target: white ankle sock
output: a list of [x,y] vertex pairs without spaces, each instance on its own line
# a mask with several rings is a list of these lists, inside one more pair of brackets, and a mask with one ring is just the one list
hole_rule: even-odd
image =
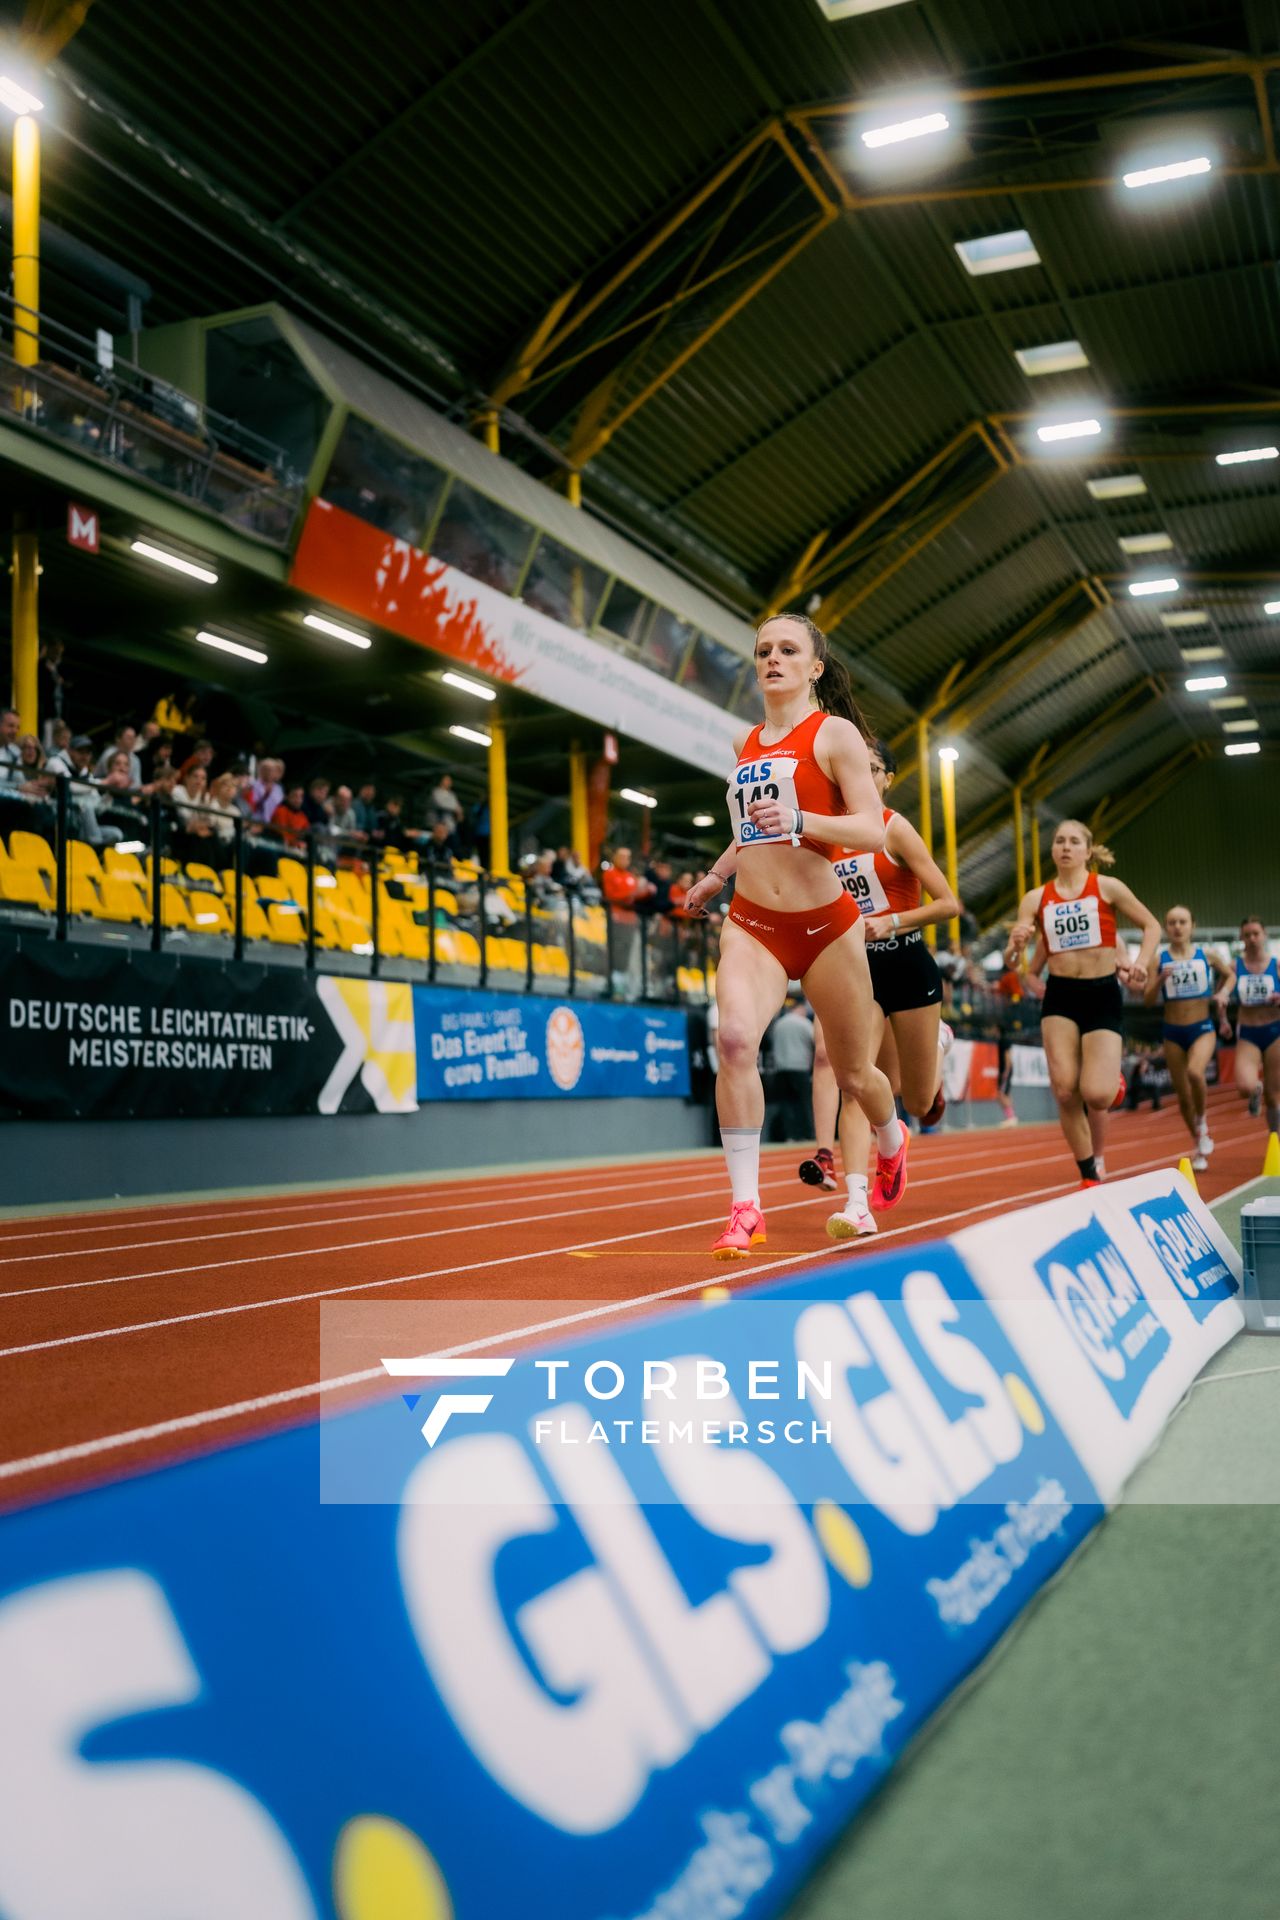
[[731,1184],[733,1203],[748,1202],[759,1204],[759,1163],[761,1130],[757,1128],[722,1128],[721,1137]]
[[846,1175],[849,1205],[858,1205],[865,1209],[867,1204],[868,1177],[865,1173]]
[[875,1127],[878,1150],[884,1157],[891,1158],[900,1150],[903,1134],[901,1123],[895,1114],[886,1125]]

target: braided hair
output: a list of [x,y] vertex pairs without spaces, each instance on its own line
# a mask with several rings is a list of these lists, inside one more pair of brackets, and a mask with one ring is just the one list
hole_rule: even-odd
[[757,630],[757,636],[772,619],[786,619],[800,625],[808,633],[816,659],[822,663],[823,669],[814,686],[815,702],[825,713],[850,720],[869,744],[873,738],[873,733],[857,701],[847,670],[831,649],[827,636],[808,615],[794,611],[770,615]]

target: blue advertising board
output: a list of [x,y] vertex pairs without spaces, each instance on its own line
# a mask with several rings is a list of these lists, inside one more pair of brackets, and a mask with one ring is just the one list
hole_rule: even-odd
[[686,1097],[690,1092],[687,1017],[682,1009],[560,1001],[494,993],[420,987],[413,990],[419,1100],[649,1096]]
[[[1086,1276],[1102,1255],[1076,1244],[1092,1195],[1011,1216],[993,1255],[952,1241],[831,1263],[726,1301],[591,1328],[515,1357],[387,1364],[389,1398],[332,1419],[11,1517],[0,1524],[0,1904],[5,1920],[174,1920],[388,1920],[669,1920],[774,1916],[903,1749],[1100,1519],[1099,1480],[1081,1458],[1098,1413],[1085,1394],[1098,1358],[1081,1343],[1079,1290],[1036,1270],[1047,1257]],[[1152,1442],[1143,1400],[1178,1387],[1241,1322],[1232,1297],[1198,1320],[1188,1305],[1239,1267],[1204,1208],[1175,1179],[1111,1190],[1124,1276],[1108,1257],[1107,1288],[1127,1329],[1135,1289],[1167,1333],[1126,1416],[1113,1398],[1103,1473],[1128,1472]],[[395,1390],[469,1367],[490,1375],[484,1396]],[[1011,1249],[1028,1263],[1024,1296],[1009,1298]],[[390,1476],[390,1498],[361,1490],[370,1463]],[[716,1438],[672,1431],[708,1419]]]

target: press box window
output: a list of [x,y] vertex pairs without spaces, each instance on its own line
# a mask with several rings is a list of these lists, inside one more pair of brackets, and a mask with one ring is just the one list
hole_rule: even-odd
[[728,707],[739,678],[748,664],[741,655],[704,633],[699,633],[685,663],[679,683],[720,707]]
[[440,523],[431,541],[431,555],[461,570],[478,581],[510,595],[522,574],[535,530],[515,514],[456,480],[446,501]]
[[525,604],[567,626],[584,632],[593,624],[596,609],[600,604],[607,576],[605,572],[546,535],[539,540],[520,595]]
[[599,618],[599,626],[624,643],[628,648],[638,652],[642,649],[649,623],[655,611],[654,603],[622,580],[615,578]]
[[675,678],[683,667],[695,630],[691,624],[658,606],[649,626],[643,652],[644,663],[665,677]]
[[404,449],[361,418],[348,416],[322,488],[324,499],[401,540],[420,548],[448,479],[440,468]]

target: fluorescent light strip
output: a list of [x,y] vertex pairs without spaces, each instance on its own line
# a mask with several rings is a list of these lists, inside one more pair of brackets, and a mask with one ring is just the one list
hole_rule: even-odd
[[1202,610],[1163,611],[1159,616],[1161,623],[1168,629],[1186,629],[1203,627],[1209,625],[1209,614]]
[[1096,417],[1037,427],[1037,436],[1042,443],[1048,444],[1093,436],[1102,433],[1101,422]]
[[636,805],[650,809],[656,808],[658,804],[656,797],[628,787],[619,788],[620,797]]
[[1126,188],[1132,190],[1193,176],[1206,174],[1211,171],[1212,161],[1206,156],[1199,156],[1194,158],[1134,171],[1123,175],[1123,183]]
[[1078,369],[1090,365],[1088,357],[1078,340],[1069,340],[1014,351],[1014,357],[1022,371],[1030,377],[1035,377]]
[[1225,659],[1225,649],[1220,645],[1215,644],[1196,647],[1185,647],[1181,649],[1183,661],[1190,665]]
[[1087,490],[1095,500],[1115,499],[1145,494],[1149,490],[1141,475],[1135,474],[1095,477],[1086,481]]
[[1223,467],[1275,459],[1280,456],[1280,449],[1272,445],[1220,454],[1214,457],[1216,464]]
[[136,539],[131,542],[131,551],[166,567],[209,584],[217,584],[219,575],[209,568],[155,546],[144,540]]
[[1222,725],[1223,733],[1251,733],[1259,731],[1259,722],[1252,718],[1225,720]]
[[954,243],[954,248],[969,274],[976,277],[1040,264],[1040,257],[1027,230],[1020,229]]
[[704,828],[713,826],[715,823],[715,816],[710,814],[702,813],[692,817],[692,823],[695,827]]
[[474,680],[450,671],[444,671],[441,676],[443,683],[488,702],[496,699],[496,691]]
[[1280,615],[1280,600],[1265,602],[1263,612],[1269,616],[1275,616]]
[[0,103],[7,107],[16,114],[23,115],[32,114],[43,110],[44,102],[9,76],[0,76]]
[[945,113],[941,111],[863,131],[860,137],[866,147],[873,149],[949,130],[950,123]]
[[449,730],[450,734],[467,741],[487,748],[492,745],[492,739],[490,735],[463,725],[450,725]]
[[1226,695],[1209,700],[1209,706],[1216,711],[1224,711],[1242,708],[1247,705],[1247,697],[1240,695]]
[[199,643],[260,664],[267,663],[268,655],[263,651],[202,629],[195,636]]
[[1185,690],[1192,693],[1225,689],[1227,685],[1226,677],[1222,675],[1210,675],[1185,679]]
[[1257,741],[1227,743],[1223,751],[1227,756],[1232,757],[1255,754],[1261,752],[1261,744]]
[[1133,598],[1179,591],[1179,581],[1171,576],[1154,580],[1133,582],[1129,584],[1128,591]]
[[954,746],[943,746],[938,748],[938,758],[943,761],[953,763],[959,760],[959,752]]
[[1171,537],[1165,531],[1147,533],[1120,537],[1117,544],[1126,555],[1135,555],[1172,549],[1174,543]]
[[367,635],[346,627],[326,617],[308,612],[303,618],[303,625],[340,640],[355,647],[366,650],[373,644]]

